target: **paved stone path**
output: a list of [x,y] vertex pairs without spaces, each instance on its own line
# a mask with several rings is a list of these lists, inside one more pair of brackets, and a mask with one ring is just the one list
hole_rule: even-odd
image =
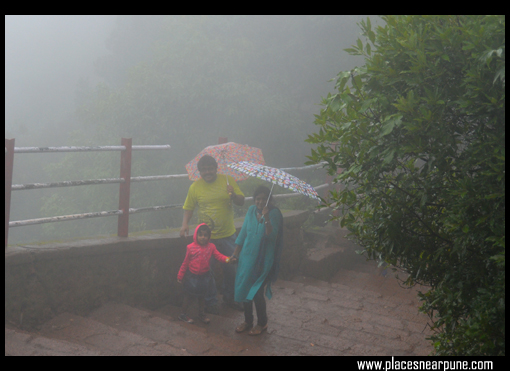
[[38,332],[28,332],[6,327],[5,332],[5,355],[251,355],[380,355],[384,356],[413,355],[428,355],[433,349],[425,339],[428,334],[427,318],[418,312],[418,302],[415,290],[400,289],[396,280],[390,273],[384,278],[372,263],[355,270],[342,269],[328,282],[300,276],[292,281],[277,281],[273,290],[273,299],[267,302],[269,322],[268,332],[257,337],[235,333],[234,329],[244,318],[242,312],[223,306],[219,316],[211,315],[211,325],[198,324],[190,325],[177,320],[180,308],[168,306],[155,311],[135,308],[116,303],[109,303],[85,317],[67,313],[62,314],[45,323]]

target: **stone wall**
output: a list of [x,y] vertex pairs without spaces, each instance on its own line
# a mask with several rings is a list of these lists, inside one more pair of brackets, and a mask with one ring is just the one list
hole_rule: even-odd
[[[66,311],[79,314],[85,314],[109,301],[114,301],[154,309],[167,304],[176,304],[180,302],[181,288],[176,279],[178,270],[185,256],[186,242],[179,237],[178,230],[164,234],[155,234],[138,237],[93,239],[59,244],[38,246],[9,247],[5,253],[5,321],[18,325],[22,324],[26,328],[33,328],[56,315]],[[280,278],[289,278],[298,273],[302,261],[306,256],[306,249],[303,242],[303,233],[301,227],[308,216],[307,211],[291,211],[284,214],[284,236],[285,246],[283,251]],[[242,225],[242,220],[235,223],[238,231]]]

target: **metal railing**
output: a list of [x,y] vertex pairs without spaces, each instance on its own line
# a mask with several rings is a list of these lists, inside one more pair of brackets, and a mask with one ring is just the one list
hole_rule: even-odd
[[[183,204],[166,205],[140,208],[129,208],[131,182],[136,182],[183,178],[188,178],[188,174],[164,175],[135,177],[131,177],[131,163],[132,151],[143,150],[165,150],[170,149],[170,145],[144,145],[132,146],[132,138],[122,138],[120,146],[63,147],[14,147],[14,139],[5,139],[5,248],[8,244],[8,234],[9,228],[30,225],[109,216],[118,216],[117,236],[122,237],[127,237],[129,232],[129,214],[183,207]],[[94,151],[121,151],[120,178],[78,180],[47,183],[12,184],[13,162],[15,153],[38,153],[61,152],[90,152]],[[31,219],[16,221],[9,221],[10,215],[11,192],[26,190],[87,185],[111,184],[114,183],[119,184],[119,210],[104,211]],[[301,170],[317,168],[324,164],[320,164],[301,167],[282,168],[281,170]],[[273,195],[274,197],[283,198],[299,196],[297,193]],[[331,181],[313,188],[318,190],[330,187]],[[227,138],[219,138],[219,144],[226,143]],[[246,197],[247,201],[253,197]]]

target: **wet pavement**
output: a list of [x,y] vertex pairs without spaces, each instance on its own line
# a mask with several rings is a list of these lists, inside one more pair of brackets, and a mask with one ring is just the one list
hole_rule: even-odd
[[382,272],[372,263],[368,262],[349,269],[341,269],[328,282],[301,276],[290,281],[278,280],[273,289],[273,299],[267,301],[269,322],[267,331],[258,336],[235,333],[235,327],[244,320],[243,313],[226,306],[220,307],[220,315],[209,315],[212,322],[208,325],[198,323],[190,325],[177,319],[180,309],[174,306],[167,306],[154,311],[132,307],[117,303],[108,303],[84,317],[69,313],[64,313],[47,322],[36,332],[27,332],[5,325],[5,355],[192,355],[276,355],[280,356],[299,355],[403,356],[426,355],[432,352],[432,345],[425,339],[429,333],[426,316],[418,312],[419,305],[415,289],[402,289],[391,273]]

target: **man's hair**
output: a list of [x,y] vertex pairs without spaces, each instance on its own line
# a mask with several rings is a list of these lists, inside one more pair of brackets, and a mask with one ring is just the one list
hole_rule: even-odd
[[211,234],[211,230],[209,226],[205,224],[199,227],[197,231],[197,236],[199,232],[204,231],[210,238]]
[[207,155],[205,155],[201,157],[197,164],[197,167],[200,172],[200,170],[201,168],[211,166],[217,168],[217,163],[213,156]]

